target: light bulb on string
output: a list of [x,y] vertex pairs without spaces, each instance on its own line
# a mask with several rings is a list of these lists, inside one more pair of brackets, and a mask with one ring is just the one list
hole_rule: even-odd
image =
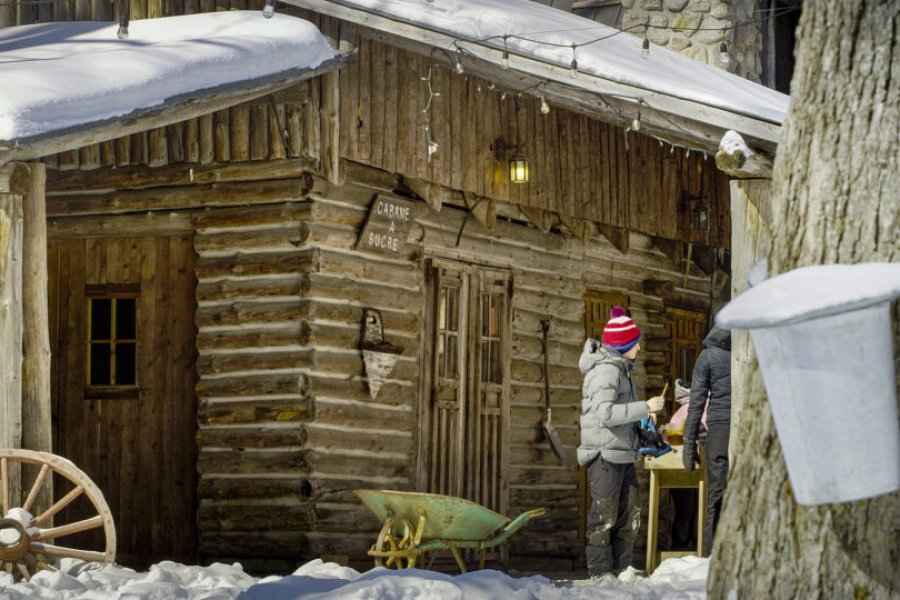
[[570,72],[569,74],[570,78],[575,79],[577,75],[578,66],[575,54],[576,52],[576,44],[573,43],[572,46],[573,56],[570,65]]
[[730,57],[728,53],[728,49],[727,42],[721,41],[719,49],[719,59],[722,64],[726,65],[730,63]]
[[262,12],[263,17],[270,18],[274,15],[275,11],[275,0],[266,0],[264,8]]
[[644,38],[642,42],[642,59],[649,59],[650,50],[650,46],[649,39]]
[[636,117],[633,119],[631,127],[633,131],[639,131],[641,127],[641,114],[640,112],[641,100],[638,100],[638,105]]
[[504,49],[502,54],[501,63],[503,69],[509,69],[509,65],[510,61],[509,53],[507,45],[507,40],[508,36],[504,34],[503,40],[504,38]]
[[461,52],[457,52],[455,63],[455,69],[457,73],[461,75],[464,73],[464,69],[461,58]]
[[550,106],[548,101],[545,95],[541,93],[540,100],[540,113],[547,115],[550,111]]

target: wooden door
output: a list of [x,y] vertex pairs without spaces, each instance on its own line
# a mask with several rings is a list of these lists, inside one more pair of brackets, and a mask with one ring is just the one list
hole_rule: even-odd
[[428,265],[429,306],[426,319],[428,369],[422,425],[422,448],[420,470],[420,490],[466,498],[505,515],[508,507],[508,459],[510,343],[510,276],[508,272],[479,266],[434,259]]
[[679,408],[674,400],[674,381],[679,378],[690,382],[695,361],[702,349],[702,343],[707,331],[708,315],[704,312],[669,306],[665,309],[667,316],[666,323],[667,335],[671,341],[672,354],[669,361],[669,381],[670,391],[666,395],[666,414],[671,415]]
[[[118,563],[140,568],[164,558],[188,563],[196,561],[196,468],[195,325],[195,284],[192,241],[187,237],[149,237],[129,239],[54,239],[49,242],[49,297],[52,358],[53,437],[54,451],[77,464],[100,487],[114,516],[118,537]],[[81,516],[66,515],[66,523]],[[57,497],[67,490],[55,489]],[[87,532],[84,543],[92,543]]]
[[[584,325],[586,338],[602,340],[603,330],[610,317],[610,311],[615,306],[628,307],[628,296],[620,292],[607,292],[595,290],[586,290],[584,298],[585,302]],[[579,495],[580,499],[579,538],[582,563],[584,560],[584,551],[586,544],[586,522],[591,503],[591,498],[586,466],[579,466]]]

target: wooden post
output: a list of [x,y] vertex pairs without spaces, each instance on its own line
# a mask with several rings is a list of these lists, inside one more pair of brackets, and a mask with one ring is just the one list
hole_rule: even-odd
[[[45,196],[46,169],[42,163],[34,162],[28,165],[30,169],[30,184],[23,194],[23,254],[22,269],[23,273],[22,306],[23,330],[22,346],[23,354],[22,377],[22,448],[52,453],[51,425],[51,354],[49,336],[46,203]],[[52,505],[53,497],[52,480],[42,486],[36,505],[38,514]]]
[[22,196],[19,189],[22,181],[27,179],[23,173],[27,167],[20,163],[12,163],[0,168],[0,236],[0,448],[19,448],[21,444],[22,425],[21,402],[22,376],[22,260],[23,233]]

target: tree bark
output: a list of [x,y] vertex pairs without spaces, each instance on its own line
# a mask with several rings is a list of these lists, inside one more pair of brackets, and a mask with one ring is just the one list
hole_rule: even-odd
[[[832,263],[888,262],[900,260],[897,235],[900,204],[897,200],[898,163],[897,132],[900,128],[900,45],[895,42],[900,23],[900,4],[895,2],[823,1],[803,3],[790,110],[774,165],[774,201],[772,209],[772,248],[769,258],[770,276],[803,266]],[[900,492],[850,503],[805,507],[795,503],[757,363],[752,360],[749,366],[734,373],[734,395],[744,398],[744,419],[732,441],[733,461],[723,514],[716,536],[708,584],[709,598],[890,598],[900,593]],[[895,348],[900,348],[900,309],[893,305]],[[848,398],[847,418],[879,418],[875,415],[856,415]],[[815,435],[815,414],[810,417],[810,435]]]

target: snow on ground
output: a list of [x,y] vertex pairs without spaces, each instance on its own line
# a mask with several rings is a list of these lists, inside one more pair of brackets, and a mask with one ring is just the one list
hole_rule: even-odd
[[189,566],[167,561],[153,565],[148,572],[138,572],[116,565],[101,566],[65,558],[58,572],[41,571],[28,582],[14,583],[9,573],[0,572],[0,599],[5,600],[285,600],[491,600],[542,600],[701,599],[706,597],[708,560],[690,556],[665,560],[649,578],[630,568],[616,578],[609,577],[598,581],[549,578],[539,575],[516,578],[495,570],[481,570],[455,576],[422,569],[411,569],[399,571],[377,568],[361,573],[351,568],[315,559],[288,576],[256,578],[245,573],[239,564],[228,565],[217,563],[207,567]]

